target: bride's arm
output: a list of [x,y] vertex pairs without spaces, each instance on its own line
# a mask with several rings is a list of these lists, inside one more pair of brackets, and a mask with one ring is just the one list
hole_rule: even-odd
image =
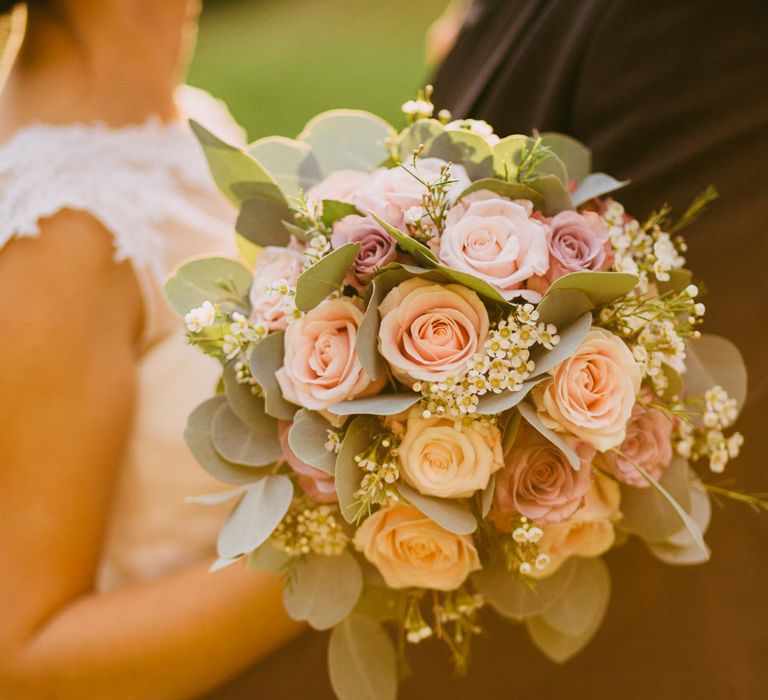
[[234,675],[300,630],[282,611],[278,580],[234,566],[215,574],[206,573],[210,561],[147,583],[106,594],[94,593],[93,586],[117,474],[129,431],[134,401],[136,365],[135,339],[141,322],[141,300],[130,266],[113,264],[109,234],[87,215],[69,212],[46,221],[40,239],[12,241],[0,254],[0,611],[0,697],[9,698],[181,698],[199,694]]

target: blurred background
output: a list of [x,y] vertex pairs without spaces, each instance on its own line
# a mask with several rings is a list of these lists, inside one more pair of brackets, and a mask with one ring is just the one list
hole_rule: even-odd
[[370,110],[397,126],[404,122],[398,107],[428,80],[431,72],[425,57],[425,35],[430,25],[448,5],[446,0],[221,0],[205,0],[200,26],[196,54],[188,74],[188,83],[207,90],[227,103],[234,116],[246,129],[251,140],[273,134],[295,136],[309,119],[320,111],[342,107]]

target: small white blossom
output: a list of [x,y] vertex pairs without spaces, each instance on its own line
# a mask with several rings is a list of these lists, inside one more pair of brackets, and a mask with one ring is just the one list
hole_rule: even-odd
[[213,326],[217,315],[217,310],[210,301],[205,300],[200,307],[193,308],[183,317],[188,330],[193,333],[199,333],[203,328]]

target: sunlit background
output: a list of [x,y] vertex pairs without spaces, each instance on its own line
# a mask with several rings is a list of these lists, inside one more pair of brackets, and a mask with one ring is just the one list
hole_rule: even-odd
[[188,82],[209,91],[226,102],[237,120],[246,128],[251,139],[273,134],[295,136],[312,116],[323,110],[341,107],[358,108],[373,111],[396,125],[401,123],[400,105],[428,80],[430,73],[425,56],[425,32],[447,5],[447,0],[240,0],[208,0],[204,5],[200,26],[196,56],[189,71]]

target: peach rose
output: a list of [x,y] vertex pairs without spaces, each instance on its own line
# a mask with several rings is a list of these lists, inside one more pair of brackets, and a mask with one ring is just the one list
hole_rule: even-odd
[[331,241],[334,250],[348,243],[360,243],[360,249],[353,263],[347,281],[360,290],[365,284],[376,272],[380,268],[397,259],[397,252],[395,240],[370,217],[363,217],[355,215],[349,215],[334,223]]
[[261,251],[256,259],[253,272],[254,280],[250,294],[252,309],[251,316],[253,320],[263,323],[270,331],[285,329],[293,310],[293,301],[291,297],[282,295],[270,290],[271,286],[283,280],[290,286],[294,286],[301,272],[302,264],[302,253],[291,248],[268,246]]
[[549,221],[549,231],[547,235],[549,250],[549,269],[545,275],[532,280],[529,286],[543,294],[556,279],[570,273],[588,271],[603,271],[610,267],[614,259],[607,229],[600,218],[596,213],[588,211],[580,214],[574,211],[562,211]]
[[539,385],[532,393],[534,402],[543,421],[552,429],[569,432],[604,452],[621,444],[625,438],[626,428],[641,384],[641,373],[629,349],[623,341],[604,329],[592,328],[574,354],[552,370],[553,377]]
[[[427,191],[424,185],[412,174],[401,167],[395,167],[390,169],[382,168],[375,171],[365,187],[356,198],[355,203],[361,213],[366,214],[371,211],[394,227],[404,230],[405,220],[405,212],[414,207],[422,207],[423,198]],[[416,173],[423,182],[431,182],[439,179],[441,169],[447,162],[437,158],[424,158],[417,161]],[[451,180],[455,181],[447,188],[448,201],[454,201],[470,184],[465,168],[454,164],[451,168]],[[409,163],[408,170],[413,170]]]
[[[651,474],[657,480],[672,460],[673,455],[672,442],[672,433],[676,423],[673,418],[660,409],[635,403],[627,426],[626,437],[616,452],[611,451],[601,457],[617,479],[630,486],[643,488],[651,485],[636,468],[636,464]],[[651,392],[647,390],[640,393],[647,404],[659,399]]]
[[362,367],[355,353],[355,344],[358,328],[363,315],[361,310],[351,302],[344,299],[330,299],[322,302],[302,318],[289,325],[285,335],[284,365],[275,374],[284,396],[288,401],[313,410],[325,409],[334,404],[378,389],[380,385],[373,385]]
[[541,570],[534,568],[533,575],[537,578],[546,577],[556,572],[569,556],[597,557],[609,550],[615,542],[614,522],[620,517],[619,510],[620,493],[617,483],[605,475],[595,472],[591,487],[586,495],[584,505],[569,519],[559,523],[543,525],[543,535],[538,545],[540,553],[548,554],[549,564]]
[[307,191],[307,200],[319,205],[324,200],[340,201],[354,204],[359,193],[363,191],[370,181],[371,174],[361,171],[348,169],[336,171]]
[[465,420],[443,417],[423,418],[420,409],[412,409],[408,416],[405,433],[399,449],[402,479],[422,494],[447,498],[464,498],[472,495],[475,491],[486,488],[492,475],[503,466],[500,430],[487,420]]
[[321,470],[314,467],[301,460],[294,452],[290,446],[288,439],[288,434],[292,425],[292,421],[278,420],[278,435],[284,459],[296,474],[299,485],[311,499],[321,503],[328,503],[338,501],[334,477]]
[[548,271],[549,261],[546,225],[531,216],[529,211],[523,203],[512,201],[488,191],[480,191],[463,198],[447,215],[445,228],[440,240],[439,259],[451,268],[474,275],[497,288],[502,295],[509,299],[522,295],[538,301],[538,294],[525,294],[520,292],[525,282],[535,275],[543,275]]
[[569,518],[582,506],[592,478],[590,463],[595,451],[583,443],[575,445],[581,461],[580,470],[574,470],[563,452],[532,428],[523,427],[506,459],[505,467],[497,474],[495,496],[498,507],[504,512],[514,512],[527,517],[539,524],[559,522]]
[[437,381],[462,370],[485,341],[489,326],[488,314],[477,293],[457,283],[443,285],[412,277],[390,291],[380,305],[381,324],[379,332],[380,350],[396,377],[405,383],[415,380]]
[[471,536],[453,534],[429,519],[413,506],[405,504],[380,509],[363,522],[354,537],[354,544],[380,572],[388,586],[395,588],[419,587],[448,591],[458,588],[471,572],[481,568],[479,558]]

